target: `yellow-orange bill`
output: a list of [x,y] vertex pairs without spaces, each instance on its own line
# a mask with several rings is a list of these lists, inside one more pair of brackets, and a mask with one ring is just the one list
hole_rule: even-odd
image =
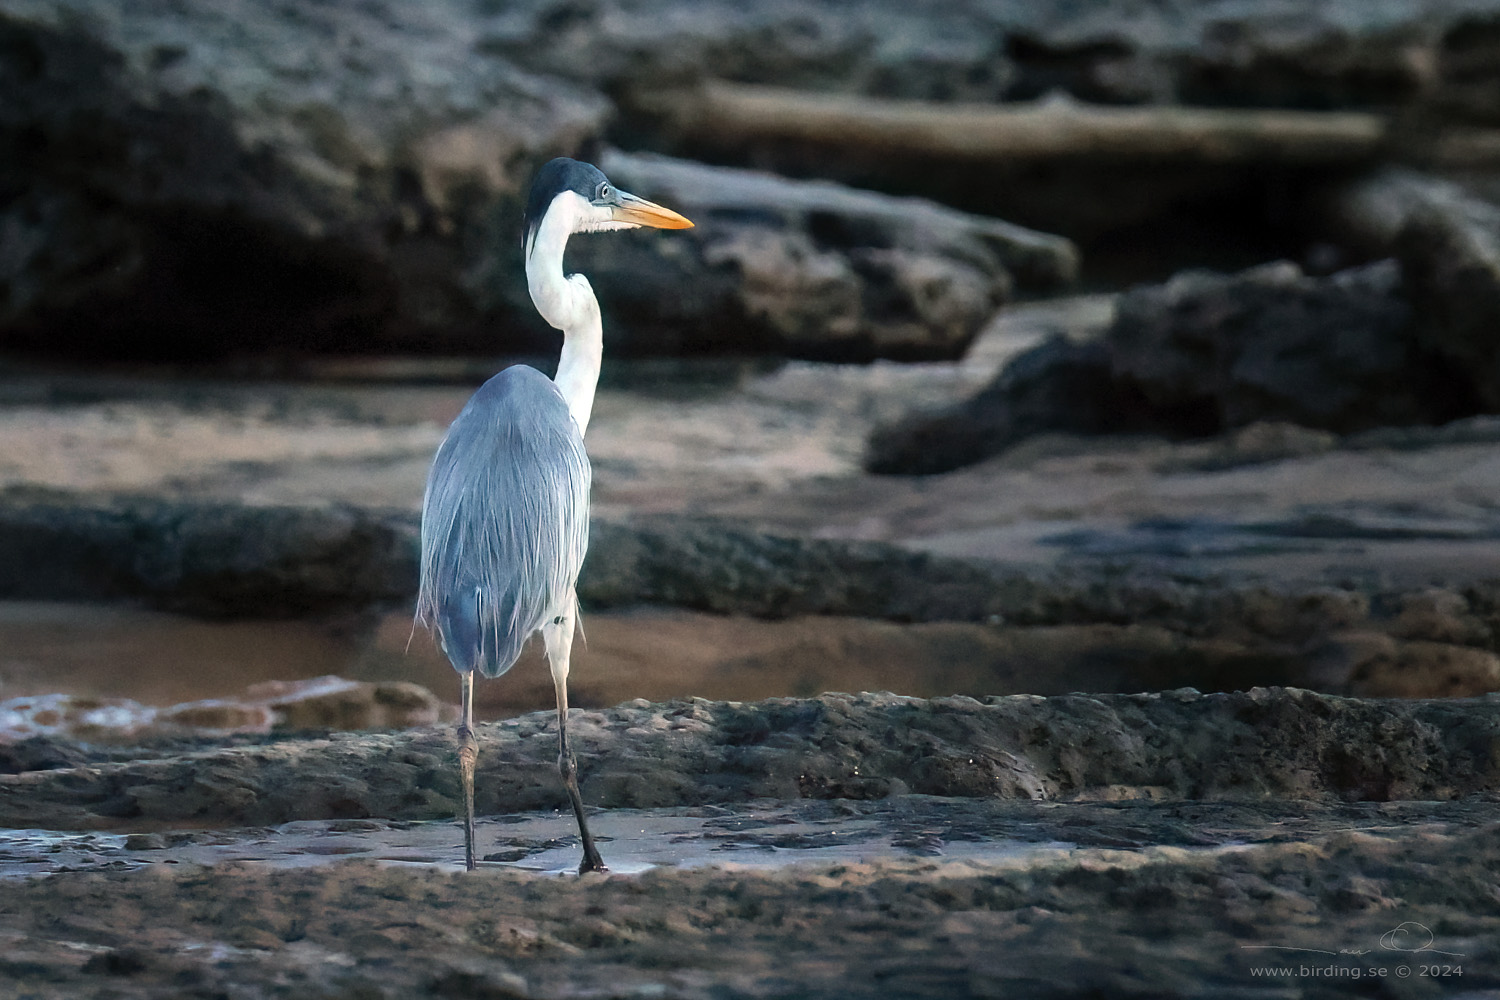
[[622,194],[620,204],[613,207],[612,216],[615,221],[662,229],[679,229],[692,228],[695,224],[676,212],[657,204],[635,196]]

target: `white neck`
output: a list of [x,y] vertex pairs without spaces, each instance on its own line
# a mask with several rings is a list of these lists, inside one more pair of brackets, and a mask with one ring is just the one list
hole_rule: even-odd
[[[598,303],[586,278],[578,274],[564,276],[562,264],[567,239],[574,229],[575,215],[555,207],[546,214],[527,248],[526,271],[531,298],[538,311],[550,325],[564,333],[564,341],[555,380],[582,433],[588,429],[602,358],[602,323]],[[577,195],[566,192],[558,198]]]
[[573,288],[577,308],[575,314],[576,322],[564,329],[564,341],[554,381],[556,382],[578,425],[581,434],[586,432],[589,423],[602,361],[602,321],[597,301],[586,278],[576,273],[566,280]]

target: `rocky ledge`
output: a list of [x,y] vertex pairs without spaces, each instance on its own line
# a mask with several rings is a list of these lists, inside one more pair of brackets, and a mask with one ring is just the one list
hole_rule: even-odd
[[[656,705],[641,700],[604,711],[573,711],[569,731],[579,751],[584,799],[597,806],[630,808],[733,803],[761,799],[877,799],[903,794],[1066,801],[1106,799],[1367,801],[1444,800],[1489,793],[1500,783],[1500,699],[1382,701],[1335,698],[1293,688],[1206,695],[1190,690],[1144,695],[912,699],[888,694],[834,695],[753,703],[692,701]],[[453,735],[444,729],[381,735],[349,735],[167,754],[110,752],[113,761],[0,776],[0,826],[104,830],[125,823],[248,825],[335,817],[436,818],[454,814],[459,786]],[[552,808],[560,802],[554,716],[544,712],[479,727],[478,809],[485,814]]]
[[[1309,515],[1271,524],[1149,522],[1126,530],[1077,530],[1057,543],[1065,550],[1055,566],[941,555],[887,543],[773,534],[715,521],[644,518],[632,523],[596,522],[579,592],[587,611],[655,606],[775,620],[812,616],[876,619],[898,623],[953,623],[946,633],[908,637],[921,648],[953,648],[1024,676],[1037,666],[1112,690],[1190,685],[1212,691],[1274,683],[1356,695],[1423,697],[1480,695],[1500,685],[1500,585],[1483,557],[1447,567],[1437,582],[1419,570],[1400,577],[1342,566],[1350,541],[1392,539],[1487,545],[1495,527],[1396,524]],[[416,582],[417,527],[415,515],[344,507],[254,506],[212,501],[52,498],[0,503],[0,598],[75,601],[133,600],[204,618],[305,618],[410,606]],[[1272,577],[1233,564],[1236,552],[1275,553],[1327,552],[1328,565]]]

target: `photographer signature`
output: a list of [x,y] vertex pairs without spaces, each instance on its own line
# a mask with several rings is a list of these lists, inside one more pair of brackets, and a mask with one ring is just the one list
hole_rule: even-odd
[[[1381,936],[1379,943],[1381,950],[1404,953],[1422,953],[1452,957],[1464,957],[1464,953],[1444,951],[1432,947],[1435,939],[1430,929],[1421,923],[1413,921],[1404,921]],[[1240,948],[1246,950],[1273,950],[1320,954],[1333,956],[1344,955],[1358,956],[1370,953],[1373,949],[1348,948],[1335,951],[1286,945],[1254,945],[1240,944]]]

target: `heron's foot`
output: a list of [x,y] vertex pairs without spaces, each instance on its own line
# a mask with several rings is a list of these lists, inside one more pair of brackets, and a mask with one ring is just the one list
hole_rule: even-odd
[[589,845],[579,866],[578,870],[580,875],[586,874],[591,872],[608,873],[609,871],[596,849]]

